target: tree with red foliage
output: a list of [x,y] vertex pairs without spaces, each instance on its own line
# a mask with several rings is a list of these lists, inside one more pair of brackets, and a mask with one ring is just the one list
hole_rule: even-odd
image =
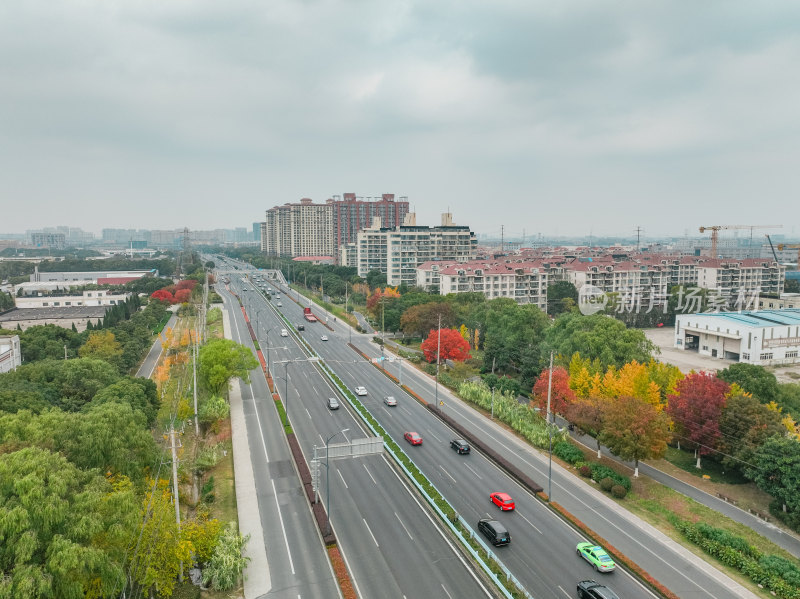
[[[569,384],[569,374],[565,368],[559,366],[554,368],[552,374],[551,405],[551,412],[562,415],[566,414],[568,406],[576,400],[576,396]],[[549,375],[549,369],[545,368],[541,373],[533,388],[533,393],[542,414],[546,413]]]
[[173,304],[175,300],[174,296],[170,292],[165,289],[161,289],[156,291],[151,294],[151,299],[159,300],[166,303]]
[[191,289],[186,288],[182,289],[178,289],[175,294],[175,303],[185,303],[189,301],[191,297]]
[[598,459],[602,458],[599,436],[603,428],[603,418],[607,404],[611,401],[600,397],[591,397],[583,399],[578,399],[571,403],[567,404],[565,416],[568,421],[577,427],[580,432],[588,434],[595,438]]
[[422,342],[421,347],[428,362],[436,361],[437,347],[439,347],[439,361],[448,360],[463,361],[470,357],[470,346],[457,329],[441,329],[441,340],[439,344],[439,330],[432,329],[429,334],[428,338]]
[[187,289],[191,291],[197,285],[197,281],[192,279],[186,279],[182,280],[177,284],[176,289],[180,291],[181,290]]
[[674,421],[677,436],[697,446],[697,459],[696,468],[701,468],[701,456],[711,453],[715,448],[720,435],[720,418],[726,402],[726,396],[730,389],[730,385],[715,374],[701,373],[691,373],[677,383],[675,393],[667,396],[667,412]]

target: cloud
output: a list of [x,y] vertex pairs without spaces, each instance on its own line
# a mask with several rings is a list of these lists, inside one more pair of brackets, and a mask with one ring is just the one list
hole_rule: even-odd
[[[457,221],[482,232],[498,231],[502,223],[527,232],[626,232],[639,223],[653,234],[681,233],[691,220],[763,222],[762,212],[781,209],[797,222],[800,203],[786,203],[797,194],[798,125],[795,115],[800,86],[794,72],[800,58],[799,7],[781,2],[735,5],[720,0],[682,7],[669,2],[599,4],[585,0],[561,4],[504,0],[491,3],[453,0],[368,2],[325,0],[257,2],[253,0],[110,3],[97,0],[29,1],[0,5],[0,199],[20,206],[4,223],[9,231],[63,223],[98,230],[103,226],[176,227],[246,226],[273,205],[307,196],[320,200],[349,190],[368,196],[391,191],[415,203],[420,222],[434,224],[449,206]],[[657,215],[645,207],[665,206]]]

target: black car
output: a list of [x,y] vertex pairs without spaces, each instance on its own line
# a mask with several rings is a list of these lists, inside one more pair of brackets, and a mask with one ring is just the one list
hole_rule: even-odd
[[511,535],[504,525],[498,521],[487,518],[483,518],[478,523],[478,530],[487,537],[488,541],[495,546],[508,545],[511,540]]
[[577,583],[577,591],[579,599],[620,599],[618,595],[605,585],[598,583],[593,580],[585,580]]
[[304,324],[298,324],[297,326],[297,330],[300,331],[304,331],[305,329]]
[[468,443],[462,439],[452,439],[449,446],[459,454],[470,454],[470,447]]

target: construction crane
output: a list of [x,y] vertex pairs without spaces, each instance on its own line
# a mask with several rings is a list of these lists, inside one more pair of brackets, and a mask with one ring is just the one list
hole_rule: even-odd
[[777,246],[779,251],[782,251],[786,249],[798,249],[797,268],[800,269],[800,244],[782,244],[782,243]]
[[775,262],[779,264],[780,262],[776,253],[774,245],[772,243],[770,236],[767,234],[765,235],[768,241],[773,255],[775,259]]
[[711,231],[711,255],[714,259],[718,257],[717,249],[718,241],[718,233],[720,230],[741,229],[750,229],[751,233],[751,241],[753,229],[778,228],[782,228],[784,225],[761,225],[757,226],[747,225],[716,225],[714,226],[702,226],[699,228],[699,232]]

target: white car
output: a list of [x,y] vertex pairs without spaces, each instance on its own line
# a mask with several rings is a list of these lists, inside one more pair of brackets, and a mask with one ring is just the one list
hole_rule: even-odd
[[288,337],[288,331],[285,329],[281,329],[281,334],[280,332],[281,337]]
[[386,396],[383,398],[383,402],[388,406],[392,406],[393,407],[397,406],[397,402],[395,398],[392,396]]
[[356,395],[361,396],[366,396],[367,392],[366,388],[362,386],[358,386],[355,390]]
[[282,307],[282,303],[281,302],[277,302],[277,307]]
[[328,341],[328,339],[327,335],[323,335],[321,338],[322,341]]

